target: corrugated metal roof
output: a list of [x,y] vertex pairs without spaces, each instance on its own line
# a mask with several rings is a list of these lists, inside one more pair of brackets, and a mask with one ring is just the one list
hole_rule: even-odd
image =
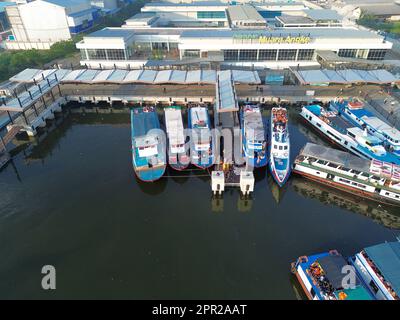
[[384,277],[387,282],[389,282],[392,287],[399,296],[400,294],[400,242],[388,242],[365,248],[365,251],[372,260]]
[[124,79],[128,72],[129,71],[124,70],[120,70],[116,69],[108,78],[108,81],[113,82],[123,82]]

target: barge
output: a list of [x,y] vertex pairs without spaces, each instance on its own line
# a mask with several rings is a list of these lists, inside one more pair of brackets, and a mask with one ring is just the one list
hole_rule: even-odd
[[374,300],[371,294],[357,275],[355,275],[355,281],[351,286],[347,281],[345,277],[348,273],[351,267],[344,257],[335,250],[309,256],[302,256],[298,258],[296,262],[292,263],[291,270],[302,287],[304,292],[309,300]]
[[168,161],[169,165],[174,169],[180,171],[186,169],[190,163],[190,158],[188,154],[188,150],[186,142],[181,110],[182,107],[174,106],[164,108],[164,110],[166,131],[167,135]]
[[166,153],[165,142],[160,133],[161,131],[159,122],[155,108],[151,106],[136,108],[131,109],[131,133],[133,166],[137,177],[141,180],[147,182],[156,181],[162,177],[166,168]]
[[400,206],[400,166],[375,160],[365,160],[357,157],[345,152],[315,144],[307,143],[295,160],[293,167],[293,172],[307,178],[338,189],[379,202],[385,203],[396,206]]
[[364,249],[349,259],[355,268],[358,274],[375,298],[379,300],[400,300],[400,241],[378,244]]
[[214,159],[212,139],[211,130],[211,124],[209,116],[207,107],[203,106],[194,106],[188,108],[188,126],[191,131],[191,160],[192,164],[202,169],[210,168],[214,163]]

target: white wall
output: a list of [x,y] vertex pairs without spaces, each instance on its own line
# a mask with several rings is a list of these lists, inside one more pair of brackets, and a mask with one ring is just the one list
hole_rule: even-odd
[[71,37],[64,8],[39,0],[26,4],[19,7],[22,20],[27,34],[30,41],[34,41],[53,42],[70,39]]

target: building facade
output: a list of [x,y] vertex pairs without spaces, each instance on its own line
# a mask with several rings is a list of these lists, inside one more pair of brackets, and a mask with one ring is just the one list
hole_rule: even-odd
[[41,49],[47,49],[54,43],[59,41],[71,39],[71,36],[86,30],[93,26],[93,22],[97,16],[96,11],[91,6],[89,0],[38,0],[28,3],[6,8],[14,39],[6,42],[7,49],[28,49],[32,48]]
[[[317,57],[321,53],[328,52],[340,58],[347,58],[371,60],[383,60],[387,51],[391,49],[392,43],[376,33],[354,27],[342,27],[338,16],[331,12],[308,9],[307,16],[320,24],[307,27],[292,25],[290,27],[279,25],[279,17],[295,12],[291,17],[299,19],[306,10],[301,7],[287,6],[291,10],[281,11],[271,10],[271,14],[265,14],[268,18],[261,19],[262,15],[257,8],[264,12],[266,6],[253,6],[251,10],[247,9],[248,5],[231,6],[220,2],[195,3],[179,4],[174,3],[163,6],[159,3],[147,5],[142,9],[142,13],[127,20],[121,28],[108,28],[85,37],[76,47],[81,50],[81,64],[94,68],[103,67],[128,67],[141,66],[149,62],[162,60],[188,62],[193,61],[217,61],[223,64],[285,68],[291,66],[301,66],[318,65]],[[251,18],[255,25],[244,25],[247,15]],[[276,14],[274,21],[269,21],[272,14]],[[217,24],[210,19],[221,19]],[[108,52],[111,48],[119,51]]]

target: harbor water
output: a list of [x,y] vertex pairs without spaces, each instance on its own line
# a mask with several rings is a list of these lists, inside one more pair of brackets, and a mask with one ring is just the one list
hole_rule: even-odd
[[[237,189],[227,190],[221,199],[212,199],[209,173],[195,168],[178,174],[170,169],[160,181],[146,184],[136,179],[132,166],[129,114],[73,114],[67,115],[35,139],[21,140],[12,152],[14,159],[0,173],[0,299],[20,298],[53,299],[69,298],[84,299],[120,298],[135,299],[304,299],[290,270],[290,263],[300,256],[336,249],[349,256],[365,247],[386,241],[394,241],[399,234],[400,224],[400,209],[381,205],[324,187],[293,175],[284,188],[279,189],[264,168],[257,171],[255,191],[250,199],[242,199]],[[289,121],[293,158],[307,141],[325,144],[300,119],[295,109],[291,109]],[[45,265],[53,265],[56,269],[56,290],[43,290],[41,269]]]

